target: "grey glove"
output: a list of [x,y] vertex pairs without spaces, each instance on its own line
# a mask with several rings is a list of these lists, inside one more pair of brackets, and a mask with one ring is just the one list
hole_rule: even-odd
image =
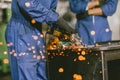
[[106,4],[106,0],[97,0],[99,1],[99,5],[95,7],[100,7]]
[[77,20],[83,19],[89,16],[88,11],[83,12],[85,13],[78,13],[76,16]]
[[64,19],[60,17],[57,22],[54,23],[57,27],[62,29],[63,30],[67,33],[72,34],[72,33],[76,33],[75,29],[72,28]]
[[102,6],[106,4],[106,0],[99,0],[100,6]]

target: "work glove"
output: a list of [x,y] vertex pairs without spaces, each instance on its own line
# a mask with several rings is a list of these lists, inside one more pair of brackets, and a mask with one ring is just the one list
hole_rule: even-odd
[[85,13],[80,13],[76,15],[76,17],[78,20],[83,19],[89,16],[88,11],[83,12]]
[[98,0],[99,2],[99,7],[100,7],[106,4],[106,0]]
[[76,33],[75,29],[72,28],[64,19],[60,17],[54,24],[56,26],[66,32],[70,34]]

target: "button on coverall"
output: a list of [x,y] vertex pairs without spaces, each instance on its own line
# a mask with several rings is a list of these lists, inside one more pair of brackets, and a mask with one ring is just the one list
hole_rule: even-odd
[[[114,14],[112,13],[115,13],[118,1],[119,0],[106,0],[106,4],[102,6],[100,6],[102,10],[104,16],[92,16],[92,15],[82,19],[77,20],[76,26],[76,30],[77,30],[79,36],[81,37],[84,44],[92,45],[96,42],[108,41],[111,40],[112,32],[110,29],[107,18],[107,16],[110,16]],[[90,0],[70,0],[70,7],[71,11],[75,13],[75,14],[84,13],[86,11],[87,7],[87,5]]]
[[10,64],[12,79],[13,80],[47,80],[46,73],[46,62],[45,48],[43,38],[43,36],[40,30],[42,23],[46,22],[50,24],[58,20],[58,15],[55,11],[56,6],[57,4],[57,0],[12,0],[12,15],[10,20],[7,26],[6,33],[6,40],[8,48]]

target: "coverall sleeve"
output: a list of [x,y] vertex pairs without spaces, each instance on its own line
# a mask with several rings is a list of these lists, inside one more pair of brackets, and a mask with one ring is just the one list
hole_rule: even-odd
[[82,13],[80,12],[84,13],[86,10],[88,2],[85,0],[70,0],[69,2],[71,11],[75,13]]
[[114,13],[115,13],[117,6],[118,0],[107,0],[106,4],[101,7],[104,15],[106,16],[110,16]]
[[59,0],[53,0],[51,5],[50,8],[56,10],[57,5],[58,1]]
[[49,9],[44,6],[40,3],[40,0],[17,0],[19,7],[25,12],[27,13],[25,14],[30,16],[30,17],[38,22],[48,22],[48,23],[57,21],[58,19],[58,15],[55,11],[54,9],[50,9],[49,7]]

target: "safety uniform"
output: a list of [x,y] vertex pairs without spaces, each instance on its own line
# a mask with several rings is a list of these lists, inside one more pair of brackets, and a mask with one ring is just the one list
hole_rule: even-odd
[[[118,1],[119,0],[106,0],[106,4],[102,6],[101,7],[102,10],[104,15],[102,16],[89,16],[85,18],[81,19],[77,19],[76,28],[77,31],[79,36],[82,38],[83,43],[88,45],[92,45],[97,42],[107,41],[111,40],[112,32],[110,28],[108,23],[107,16],[110,16],[114,14],[112,13],[115,13]],[[84,13],[86,11],[87,7],[87,5],[90,0],[70,0],[70,7],[71,11],[75,13],[75,14]]]
[[42,23],[45,22],[52,24],[52,22],[54,22],[58,20],[58,15],[55,11],[56,6],[58,1],[56,0],[12,0],[12,15],[10,20],[7,26],[6,33],[6,40],[8,48],[10,64],[11,70],[12,80],[47,80],[46,73],[46,61],[45,63],[46,58],[45,51],[45,47],[43,39],[43,36],[41,32]]

